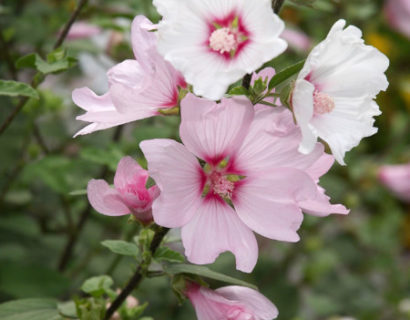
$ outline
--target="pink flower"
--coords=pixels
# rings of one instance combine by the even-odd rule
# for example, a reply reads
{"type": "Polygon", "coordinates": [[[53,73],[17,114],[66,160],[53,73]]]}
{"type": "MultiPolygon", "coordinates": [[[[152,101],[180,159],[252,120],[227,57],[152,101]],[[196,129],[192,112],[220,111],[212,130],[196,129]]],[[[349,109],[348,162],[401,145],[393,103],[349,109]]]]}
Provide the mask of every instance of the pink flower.
{"type": "Polygon", "coordinates": [[[90,203],[95,210],[102,214],[110,216],[120,216],[128,214],[133,214],[139,220],[145,223],[152,222],[152,211],[151,209],[153,201],[158,197],[160,192],[157,186],[153,186],[147,189],[146,184],[148,177],[148,172],[140,167],[138,163],[128,156],[121,159],[118,165],[114,180],[114,188],[111,188],[105,180],[97,180],[93,179],[89,181],[87,189],[88,198],[90,203]]]}
{"type": "Polygon", "coordinates": [[[268,320],[275,319],[278,315],[278,311],[274,304],[269,301],[265,296],[254,290],[246,287],[238,286],[228,286],[220,288],[214,291],[196,284],[191,283],[188,287],[186,294],[194,306],[198,320],[268,320]]]}
{"type": "Polygon", "coordinates": [[[66,38],[70,40],[80,39],[85,38],[89,38],[96,35],[101,33],[102,29],[96,26],[83,21],[78,21],[73,24],[69,31],[66,38]]]}
{"type": "Polygon", "coordinates": [[[397,197],[406,202],[410,202],[410,163],[403,165],[388,165],[382,166],[379,170],[379,178],[381,182],[389,188],[393,192],[397,195],[397,197]]]}
{"type": "Polygon", "coordinates": [[[283,32],[282,34],[282,38],[286,41],[287,41],[290,47],[296,50],[303,51],[308,51],[311,47],[312,43],[309,37],[303,32],[299,30],[295,29],[286,28],[283,32]]]}
{"type": "Polygon", "coordinates": [[[406,0],[387,0],[384,10],[387,18],[388,22],[391,26],[393,28],[400,32],[408,38],[410,38],[410,1],[406,0]]]}
{"type": "Polygon", "coordinates": [[[137,16],[132,23],[131,37],[135,60],[126,60],[110,69],[107,73],[109,84],[109,91],[102,96],[98,96],[88,88],[74,89],[72,96],[73,101],[87,112],[76,119],[92,123],[75,134],[81,135],[105,129],[126,123],[160,114],[160,110],[175,107],[178,102],[179,86],[185,87],[185,83],[181,75],[156,52],[156,39],[155,34],[149,31],[153,27],[151,22],[143,16],[137,16]]]}
{"type": "Polygon", "coordinates": [[[209,99],[218,100],[223,96],[229,85],[238,80],[247,73],[252,73],[264,63],[276,57],[286,50],[287,45],[285,41],[279,37],[284,28],[284,23],[272,10],[270,0],[251,1],[247,0],[224,1],[202,0],[154,0],[154,4],[163,18],[158,27],[158,49],[165,59],[173,64],[177,70],[182,72],[187,82],[193,85],[194,92],[209,99]]]}
{"type": "Polygon", "coordinates": [[[316,181],[329,169],[334,159],[323,152],[323,144],[317,143],[314,152],[308,155],[302,155],[297,150],[301,137],[300,130],[295,127],[291,113],[283,108],[259,108],[255,111],[250,102],[242,97],[223,99],[220,104],[188,94],[182,101],[180,135],[183,144],[169,139],[156,139],[141,142],[140,146],[148,161],[149,172],[161,190],[161,194],[153,205],[153,216],[157,224],[173,228],[182,226],[181,237],[189,261],[198,264],[212,263],[223,251],[230,251],[235,255],[237,269],[250,273],[257,262],[258,252],[254,231],[268,238],[286,241],[299,241],[297,233],[303,218],[302,210],[321,216],[327,215],[332,212],[346,214],[347,210],[342,205],[330,205],[327,197],[319,191],[316,181]]]}

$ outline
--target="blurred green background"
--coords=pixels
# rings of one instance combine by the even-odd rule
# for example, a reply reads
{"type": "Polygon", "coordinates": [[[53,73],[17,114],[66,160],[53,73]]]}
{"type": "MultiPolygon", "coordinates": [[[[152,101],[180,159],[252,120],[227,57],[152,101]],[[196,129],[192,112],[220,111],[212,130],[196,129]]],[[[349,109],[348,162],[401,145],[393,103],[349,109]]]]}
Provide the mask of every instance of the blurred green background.
{"type": "MultiPolygon", "coordinates": [[[[83,112],[71,102],[71,92],[75,87],[88,86],[103,94],[106,83],[105,72],[112,64],[133,57],[129,42],[129,24],[135,15],[144,14],[154,21],[160,19],[149,0],[102,0],[90,2],[82,12],[80,19],[103,28],[103,32],[96,37],[66,41],[64,45],[70,55],[79,59],[78,64],[66,72],[49,76],[40,87],[40,99],[29,103],[0,138],[0,301],[32,297],[54,297],[64,301],[78,293],[82,282],[90,276],[110,273],[120,288],[135,270],[133,258],[125,258],[116,263],[116,256],[100,244],[102,240],[127,238],[135,232],[126,217],[112,218],[100,215],[88,207],[85,195],[71,194],[73,190],[85,189],[89,179],[104,176],[110,181],[120,158],[129,154],[144,163],[137,143],[145,139],[164,137],[177,138],[178,118],[158,117],[72,139],[73,134],[85,125],[74,118],[83,112]],[[64,253],[74,237],[72,256],[64,258],[64,253]]],[[[366,320],[393,320],[410,319],[410,205],[398,201],[377,179],[377,171],[382,164],[410,163],[410,40],[390,27],[383,11],[384,1],[366,0],[316,0],[311,7],[300,4],[312,1],[288,1],[280,14],[288,26],[304,32],[314,44],[322,40],[337,19],[342,18],[362,29],[367,43],[377,47],[390,58],[391,65],[387,73],[390,84],[388,91],[379,95],[378,102],[383,112],[377,119],[378,134],[365,140],[346,157],[346,168],[336,164],[321,182],[334,203],[343,203],[352,210],[349,216],[320,218],[306,217],[300,232],[302,242],[287,244],[259,238],[260,256],[254,272],[249,275],[235,271],[232,254],[223,254],[211,268],[246,280],[257,285],[263,294],[273,301],[280,311],[279,320],[355,319],[366,320]]],[[[50,51],[60,29],[68,19],[76,4],[75,0],[0,0],[0,26],[10,59],[14,61],[28,53],[36,52],[44,57],[50,51]]],[[[180,307],[166,278],[146,279],[135,295],[141,303],[148,302],[149,306],[145,313],[154,319],[195,319],[193,307],[187,302],[180,307]]],[[[272,63],[278,70],[306,57],[308,52],[300,49],[290,49],[272,63]]],[[[0,96],[0,122],[4,121],[15,105],[17,99],[0,96]]],[[[3,48],[1,55],[0,78],[10,80],[13,76],[3,48]]],[[[21,68],[17,72],[19,81],[29,82],[35,71],[21,68]]],[[[211,287],[223,285],[212,281],[211,287]]]]}

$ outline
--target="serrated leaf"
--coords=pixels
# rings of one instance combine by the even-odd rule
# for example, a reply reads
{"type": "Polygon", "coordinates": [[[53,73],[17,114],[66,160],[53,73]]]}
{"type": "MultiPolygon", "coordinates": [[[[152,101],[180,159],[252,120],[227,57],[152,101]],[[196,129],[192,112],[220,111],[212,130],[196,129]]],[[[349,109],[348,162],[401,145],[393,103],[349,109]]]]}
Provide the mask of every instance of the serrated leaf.
{"type": "Polygon", "coordinates": [[[185,260],[184,256],[178,252],[175,251],[169,248],[164,246],[157,249],[154,255],[154,258],[159,261],[179,262],[184,262],[185,260]]]}
{"type": "Polygon", "coordinates": [[[279,72],[273,77],[270,79],[268,87],[269,91],[270,91],[275,87],[282,83],[297,73],[303,68],[305,61],[303,60],[279,72]]]}
{"type": "Polygon", "coordinates": [[[86,293],[90,294],[94,296],[100,296],[106,292],[112,290],[110,289],[113,284],[113,282],[112,278],[106,275],[101,275],[103,276],[97,276],[86,280],[81,287],[81,290],[86,293]]]}
{"type": "Polygon", "coordinates": [[[60,320],[64,319],[59,315],[57,308],[57,301],[53,299],[21,299],[7,302],[0,304],[0,319],[3,320],[60,320]]]}
{"type": "Polygon", "coordinates": [[[231,284],[237,285],[244,286],[257,290],[257,287],[254,285],[239,279],[234,278],[218,272],[212,270],[204,266],[185,264],[172,264],[165,267],[165,271],[173,275],[184,273],[196,275],[207,278],[231,284]]]}
{"type": "Polygon", "coordinates": [[[25,83],[9,80],[0,80],[0,95],[13,96],[23,96],[32,98],[39,99],[39,95],[37,91],[29,85],[25,83]]]}
{"type": "Polygon", "coordinates": [[[138,256],[139,252],[139,248],[133,243],[128,242],[121,240],[106,240],[101,242],[102,245],[106,247],[113,252],[117,254],[131,256],[138,256]]]}

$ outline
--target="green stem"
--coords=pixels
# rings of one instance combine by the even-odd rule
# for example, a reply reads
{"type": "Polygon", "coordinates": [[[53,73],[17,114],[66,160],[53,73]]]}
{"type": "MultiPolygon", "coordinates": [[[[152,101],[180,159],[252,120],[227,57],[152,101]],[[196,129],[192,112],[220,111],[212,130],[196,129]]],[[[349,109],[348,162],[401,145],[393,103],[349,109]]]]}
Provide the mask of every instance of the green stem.
{"type": "Polygon", "coordinates": [[[147,274],[147,270],[151,262],[151,258],[154,254],[161,243],[163,239],[169,230],[168,228],[158,227],[155,233],[152,241],[150,245],[149,251],[150,255],[148,259],[144,261],[144,260],[139,264],[136,271],[127,284],[121,292],[113,302],[108,309],[105,315],[104,320],[109,320],[118,308],[120,308],[123,303],[135,288],[137,288],[140,283],[147,274]]]}

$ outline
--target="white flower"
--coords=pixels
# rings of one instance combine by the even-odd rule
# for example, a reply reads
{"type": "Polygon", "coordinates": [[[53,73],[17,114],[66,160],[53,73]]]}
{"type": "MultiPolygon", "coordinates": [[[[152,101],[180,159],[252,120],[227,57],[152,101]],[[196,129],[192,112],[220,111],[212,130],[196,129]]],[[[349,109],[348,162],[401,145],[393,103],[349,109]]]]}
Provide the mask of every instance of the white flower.
{"type": "Polygon", "coordinates": [[[378,106],[374,100],[377,94],[388,87],[388,82],[384,73],[388,67],[389,59],[375,48],[364,44],[362,33],[357,27],[349,26],[344,30],[345,20],[339,20],[333,26],[326,39],[316,46],[309,55],[304,66],[297,79],[292,93],[291,102],[297,122],[302,130],[303,136],[299,151],[306,154],[313,150],[318,137],[327,142],[337,161],[341,164],[345,164],[343,159],[346,152],[357,146],[362,138],[370,136],[377,132],[377,128],[373,127],[374,121],[373,117],[381,113],[378,106]]]}
{"type": "Polygon", "coordinates": [[[229,85],[238,80],[247,73],[251,73],[261,66],[264,62],[269,61],[283,52],[287,46],[286,42],[278,37],[284,29],[284,22],[271,10],[271,0],[261,0],[255,1],[241,0],[154,0],[154,4],[163,18],[158,27],[158,49],[165,59],[171,62],[177,70],[182,72],[187,82],[193,85],[194,93],[214,100],[220,99],[226,91],[229,85]]]}

